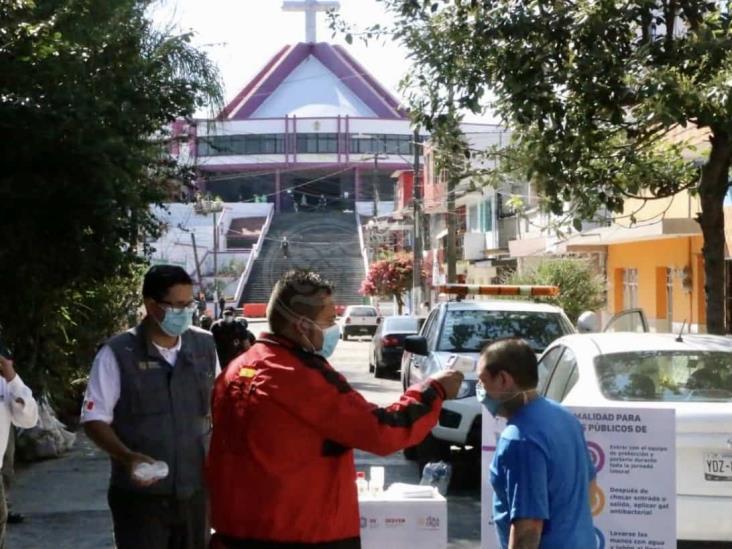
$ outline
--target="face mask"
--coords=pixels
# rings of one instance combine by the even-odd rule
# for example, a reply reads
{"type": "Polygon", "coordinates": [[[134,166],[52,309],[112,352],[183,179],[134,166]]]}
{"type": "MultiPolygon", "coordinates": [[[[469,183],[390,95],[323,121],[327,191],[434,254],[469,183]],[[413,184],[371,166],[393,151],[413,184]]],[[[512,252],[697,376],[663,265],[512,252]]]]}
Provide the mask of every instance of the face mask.
{"type": "Polygon", "coordinates": [[[338,325],[334,325],[324,330],[321,329],[323,336],[323,347],[315,353],[327,359],[333,354],[340,338],[340,330],[338,325]]]}
{"type": "Polygon", "coordinates": [[[494,399],[487,394],[484,388],[481,383],[478,383],[476,387],[476,397],[480,404],[484,406],[489,412],[495,418],[502,404],[501,400],[494,399]]]}
{"type": "Polygon", "coordinates": [[[476,385],[476,398],[489,412],[493,417],[497,417],[498,413],[506,402],[511,401],[519,395],[523,395],[523,404],[526,404],[528,400],[527,394],[534,391],[533,390],[527,391],[520,391],[513,393],[506,399],[496,399],[487,394],[481,382],[476,385]]]}
{"type": "Polygon", "coordinates": [[[178,337],[192,325],[192,314],[189,310],[176,311],[169,310],[165,310],[165,315],[163,319],[159,324],[160,328],[168,335],[172,337],[178,337]]]}
{"type": "Polygon", "coordinates": [[[332,355],[337,345],[340,338],[340,330],[338,325],[334,325],[326,329],[322,328],[310,320],[316,328],[322,332],[323,336],[323,344],[321,350],[316,350],[315,347],[307,337],[303,335],[312,348],[312,352],[321,356],[327,359],[332,355]]]}

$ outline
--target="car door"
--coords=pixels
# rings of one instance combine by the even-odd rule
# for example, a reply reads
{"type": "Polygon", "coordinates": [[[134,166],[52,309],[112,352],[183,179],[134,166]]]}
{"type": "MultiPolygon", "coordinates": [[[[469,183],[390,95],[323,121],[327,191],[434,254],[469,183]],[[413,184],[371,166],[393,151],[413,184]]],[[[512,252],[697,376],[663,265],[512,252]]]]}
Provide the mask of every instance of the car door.
{"type": "Polygon", "coordinates": [[[576,353],[571,348],[564,346],[559,346],[556,348],[561,349],[561,354],[552,371],[549,377],[542,395],[557,402],[562,402],[566,396],[579,379],[576,353]]]}
{"type": "Polygon", "coordinates": [[[639,308],[633,308],[620,311],[612,316],[601,332],[648,332],[649,328],[646,316],[643,310],[639,308]]]}

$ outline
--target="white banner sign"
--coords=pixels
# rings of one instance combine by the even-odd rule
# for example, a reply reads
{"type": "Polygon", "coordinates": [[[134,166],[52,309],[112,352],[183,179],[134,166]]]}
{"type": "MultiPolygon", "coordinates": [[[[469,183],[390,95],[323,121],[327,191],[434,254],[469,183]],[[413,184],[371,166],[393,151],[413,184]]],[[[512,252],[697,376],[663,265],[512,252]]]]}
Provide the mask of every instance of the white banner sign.
{"type": "MultiPolygon", "coordinates": [[[[584,426],[589,453],[597,471],[597,490],[590,495],[598,549],[672,549],[676,547],[676,487],[675,410],[616,408],[569,407],[584,426]]],[[[482,538],[481,549],[500,549],[491,517],[492,495],[489,478],[489,468],[502,425],[483,411],[482,490],[482,538]]]]}

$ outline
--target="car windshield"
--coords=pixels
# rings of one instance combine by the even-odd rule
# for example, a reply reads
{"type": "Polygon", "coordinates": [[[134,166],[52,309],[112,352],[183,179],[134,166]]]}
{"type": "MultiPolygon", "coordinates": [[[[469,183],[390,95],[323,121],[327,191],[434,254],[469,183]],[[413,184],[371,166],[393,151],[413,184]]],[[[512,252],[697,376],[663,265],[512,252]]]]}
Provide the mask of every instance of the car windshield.
{"type": "Polygon", "coordinates": [[[732,352],[700,352],[696,351],[670,352],[653,351],[655,352],[632,352],[602,355],[595,358],[595,368],[602,393],[609,399],[623,401],[702,402],[732,402],[732,352]]]}
{"type": "Polygon", "coordinates": [[[419,324],[418,319],[409,317],[402,317],[398,318],[389,318],[385,319],[384,332],[412,332],[416,333],[419,328],[419,324]]]}
{"type": "Polygon", "coordinates": [[[437,350],[449,352],[479,352],[485,344],[495,340],[510,337],[520,337],[526,340],[535,352],[540,353],[555,339],[572,331],[568,322],[559,313],[522,311],[455,310],[447,312],[437,350]]]}
{"type": "Polygon", "coordinates": [[[376,310],[372,308],[368,307],[355,307],[348,312],[349,316],[373,317],[377,316],[376,310]]]}

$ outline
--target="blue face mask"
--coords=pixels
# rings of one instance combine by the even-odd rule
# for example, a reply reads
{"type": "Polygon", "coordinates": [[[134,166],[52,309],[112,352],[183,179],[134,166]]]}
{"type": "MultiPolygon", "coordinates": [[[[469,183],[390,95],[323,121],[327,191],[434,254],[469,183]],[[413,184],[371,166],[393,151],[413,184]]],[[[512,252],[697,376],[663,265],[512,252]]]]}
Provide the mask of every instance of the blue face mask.
{"type": "Polygon", "coordinates": [[[323,338],[323,347],[315,353],[327,359],[332,355],[340,339],[340,330],[338,325],[334,325],[324,330],[322,328],[323,338]]]}
{"type": "Polygon", "coordinates": [[[174,311],[170,309],[165,309],[165,315],[163,319],[159,324],[160,328],[168,335],[172,337],[178,337],[188,329],[189,329],[192,324],[192,312],[186,309],[178,311],[174,311]]]}
{"type": "Polygon", "coordinates": [[[488,395],[483,386],[479,381],[476,386],[476,397],[480,404],[484,406],[489,412],[493,417],[496,417],[500,408],[502,404],[502,401],[493,398],[488,395]]]}
{"type": "Polygon", "coordinates": [[[506,399],[502,400],[494,398],[487,394],[483,385],[479,380],[476,386],[476,398],[489,412],[493,417],[497,417],[498,413],[503,405],[507,402],[515,398],[519,395],[523,395],[523,403],[526,404],[528,400],[527,394],[534,391],[521,391],[511,394],[511,396],[506,399]]]}

